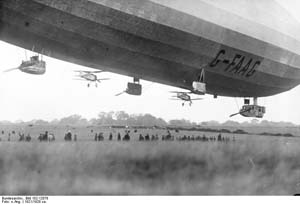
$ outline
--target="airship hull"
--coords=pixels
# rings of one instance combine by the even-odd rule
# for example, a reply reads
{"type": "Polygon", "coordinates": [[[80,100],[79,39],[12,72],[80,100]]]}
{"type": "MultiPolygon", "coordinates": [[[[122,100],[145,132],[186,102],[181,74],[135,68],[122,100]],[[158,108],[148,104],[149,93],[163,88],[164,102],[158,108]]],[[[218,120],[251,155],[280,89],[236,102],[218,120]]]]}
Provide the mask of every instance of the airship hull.
{"type": "MultiPolygon", "coordinates": [[[[205,19],[174,8],[168,7],[164,0],[144,0],[140,1],[132,0],[126,1],[112,0],[108,1],[102,0],[62,0],[58,1],[48,0],[5,0],[0,2],[0,39],[30,50],[34,46],[36,51],[42,52],[46,55],[59,59],[86,66],[186,89],[191,89],[193,81],[198,80],[203,68],[205,72],[205,80],[207,93],[215,95],[242,97],[258,97],[274,95],[292,89],[300,83],[300,70],[299,41],[286,34],[276,32],[253,22],[245,21],[260,32],[252,33],[247,33],[243,26],[239,32],[238,23],[246,23],[238,21],[230,12],[227,16],[228,20],[236,20],[230,25],[222,24],[216,19],[205,19]],[[262,36],[270,33],[274,34],[267,40],[262,36]],[[237,28],[229,27],[236,24],[237,28]]],[[[217,6],[202,4],[207,6],[206,12],[215,12],[217,6]]],[[[202,5],[198,9],[204,9],[202,5]]]]}

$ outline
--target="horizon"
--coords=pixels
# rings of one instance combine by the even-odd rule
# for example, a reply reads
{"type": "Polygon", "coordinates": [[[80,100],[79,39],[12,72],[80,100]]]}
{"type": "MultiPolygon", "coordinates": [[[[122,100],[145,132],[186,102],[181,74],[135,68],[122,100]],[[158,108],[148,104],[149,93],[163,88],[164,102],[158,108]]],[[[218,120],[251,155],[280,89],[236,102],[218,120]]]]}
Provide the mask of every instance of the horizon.
{"type": "MultiPolygon", "coordinates": [[[[181,118],[176,118],[168,120],[164,120],[164,119],[157,117],[148,113],[145,114],[130,114],[128,115],[132,118],[140,116],[143,117],[146,115],[154,116],[155,120],[157,120],[161,119],[168,124],[165,125],[169,126],[173,124],[169,124],[175,121],[183,121],[192,126],[195,125],[206,126],[204,125],[211,126],[218,125],[222,126],[226,126],[228,123],[234,126],[234,125],[243,126],[241,125],[252,126],[271,126],[276,125],[280,127],[295,127],[300,126],[300,124],[296,124],[291,122],[285,121],[277,121],[277,122],[265,120],[252,119],[248,121],[238,122],[239,121],[229,120],[222,122],[221,122],[214,120],[196,122],[194,121],[188,120],[181,118]]],[[[61,125],[62,120],[72,118],[70,117],[79,116],[80,121],[81,120],[86,120],[85,122],[89,124],[90,125],[97,125],[95,124],[91,124],[95,121],[92,120],[98,120],[99,118],[100,117],[94,118],[92,118],[88,119],[76,114],[71,115],[60,118],[56,118],[51,120],[46,120],[40,119],[38,118],[26,121],[20,120],[13,121],[5,120],[0,120],[0,125],[9,125],[7,124],[15,125],[19,125],[23,123],[27,125],[30,124],[40,125],[39,124],[34,124],[38,122],[44,122],[49,124],[47,125],[61,125]]],[[[114,111],[111,111],[107,112],[100,112],[105,114],[113,112],[114,115],[120,111],[112,112],[114,111]]],[[[120,121],[116,118],[112,119],[116,122],[123,122],[125,121],[120,121]]],[[[109,125],[114,125],[113,123],[109,124],[109,123],[104,126],[109,125]]],[[[82,122],[83,126],[87,125],[82,122]]],[[[71,123],[67,125],[70,126],[71,123]]],[[[131,125],[129,126],[133,126],[135,125],[131,125]]]]}

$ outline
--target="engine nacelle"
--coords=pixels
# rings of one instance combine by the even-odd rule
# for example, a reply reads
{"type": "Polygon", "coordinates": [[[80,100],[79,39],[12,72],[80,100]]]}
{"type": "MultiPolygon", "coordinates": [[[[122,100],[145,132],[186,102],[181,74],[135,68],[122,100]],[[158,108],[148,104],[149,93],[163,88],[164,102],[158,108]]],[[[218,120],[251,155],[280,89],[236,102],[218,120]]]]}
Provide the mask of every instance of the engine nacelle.
{"type": "MultiPolygon", "coordinates": [[[[21,71],[29,74],[40,75],[44,74],[46,71],[46,63],[45,61],[41,61],[36,58],[33,58],[32,56],[31,61],[23,61],[21,65],[19,66],[19,70],[21,71]]],[[[34,57],[36,57],[35,55],[34,57]]]]}
{"type": "Polygon", "coordinates": [[[128,94],[138,96],[142,95],[142,86],[141,84],[128,82],[126,92],[128,94]]]}
{"type": "Polygon", "coordinates": [[[262,118],[263,118],[263,117],[266,112],[266,108],[264,106],[252,105],[244,105],[240,111],[240,115],[241,115],[245,117],[262,118]]]}
{"type": "Polygon", "coordinates": [[[194,81],[192,85],[193,89],[194,92],[198,94],[205,94],[206,92],[206,84],[201,82],[195,81],[194,81]]]}

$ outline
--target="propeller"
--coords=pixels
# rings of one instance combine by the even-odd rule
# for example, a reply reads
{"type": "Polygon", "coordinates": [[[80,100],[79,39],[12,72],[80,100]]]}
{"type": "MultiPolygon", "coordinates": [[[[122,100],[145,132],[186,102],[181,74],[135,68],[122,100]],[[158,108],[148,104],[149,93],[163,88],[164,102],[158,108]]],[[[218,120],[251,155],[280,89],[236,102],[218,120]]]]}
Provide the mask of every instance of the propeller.
{"type": "Polygon", "coordinates": [[[5,72],[10,72],[16,70],[20,69],[19,68],[18,66],[17,68],[13,68],[2,71],[4,72],[7,73],[5,72]]]}
{"type": "Polygon", "coordinates": [[[106,71],[98,70],[100,71],[92,71],[89,73],[101,73],[106,71]]]}
{"type": "Polygon", "coordinates": [[[97,79],[98,82],[100,82],[104,80],[110,80],[110,78],[103,78],[101,79],[97,79]]]}
{"type": "Polygon", "coordinates": [[[171,93],[181,93],[185,94],[183,93],[190,94],[193,92],[189,92],[175,91],[168,91],[171,93]]]}
{"type": "Polygon", "coordinates": [[[105,72],[101,70],[97,71],[92,71],[78,70],[73,71],[76,72],[81,72],[90,74],[91,73],[100,73],[105,72]]]}
{"type": "Polygon", "coordinates": [[[237,113],[233,114],[232,114],[228,117],[232,117],[240,114],[240,112],[237,113]]]}
{"type": "Polygon", "coordinates": [[[115,96],[119,96],[127,92],[127,90],[126,90],[124,91],[123,91],[115,95],[115,96]]]}
{"type": "Polygon", "coordinates": [[[199,100],[203,100],[203,98],[194,98],[196,99],[191,99],[191,101],[199,100]]]}

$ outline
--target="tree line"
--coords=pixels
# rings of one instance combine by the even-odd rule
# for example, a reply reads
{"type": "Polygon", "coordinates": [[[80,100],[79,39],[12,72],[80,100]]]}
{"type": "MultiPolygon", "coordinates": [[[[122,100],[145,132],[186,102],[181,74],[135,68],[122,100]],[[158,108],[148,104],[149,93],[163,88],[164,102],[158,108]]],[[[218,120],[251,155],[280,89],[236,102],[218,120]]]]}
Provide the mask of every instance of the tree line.
{"type": "Polygon", "coordinates": [[[65,125],[74,126],[132,126],[158,126],[162,127],[170,125],[175,126],[193,126],[197,124],[188,120],[183,119],[179,120],[173,120],[167,121],[161,118],[156,117],[150,114],[129,114],[124,111],[117,111],[115,112],[112,111],[108,112],[100,112],[96,118],[88,119],[85,118],[80,115],[76,114],[61,118],[62,119],[55,119],[51,121],[41,120],[42,119],[28,121],[28,122],[20,121],[12,122],[8,121],[4,121],[0,122],[2,124],[9,124],[30,125],[56,125],[67,126],[65,125]]]}
{"type": "Polygon", "coordinates": [[[229,120],[223,123],[217,121],[195,122],[190,121],[185,119],[176,119],[167,121],[161,118],[156,117],[150,114],[129,114],[124,111],[111,111],[109,112],[100,112],[96,118],[88,119],[85,118],[80,115],[76,114],[66,117],[59,119],[55,119],[51,121],[41,120],[42,119],[25,122],[23,121],[17,121],[13,123],[8,121],[4,121],[0,122],[0,124],[9,124],[32,125],[59,125],[64,126],[68,125],[73,126],[90,126],[88,125],[97,126],[154,126],[164,127],[167,126],[193,127],[200,126],[215,126],[232,127],[263,126],[290,127],[297,126],[292,123],[288,122],[275,122],[264,120],[260,121],[256,119],[254,119],[248,122],[238,123],[239,122],[229,120]]]}

